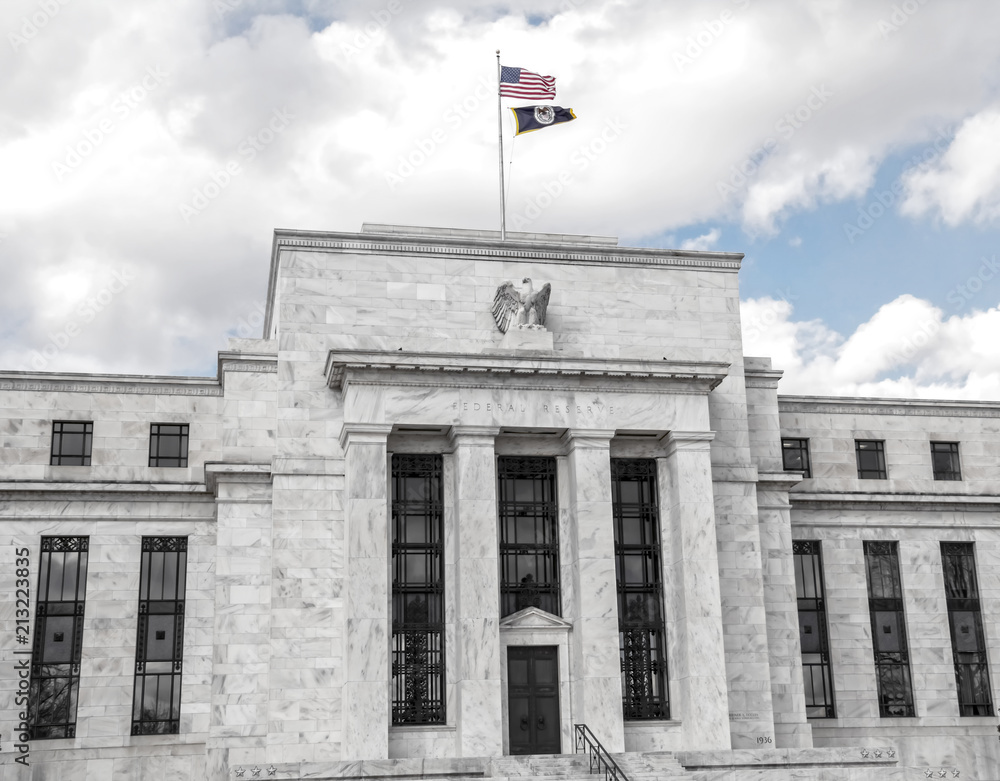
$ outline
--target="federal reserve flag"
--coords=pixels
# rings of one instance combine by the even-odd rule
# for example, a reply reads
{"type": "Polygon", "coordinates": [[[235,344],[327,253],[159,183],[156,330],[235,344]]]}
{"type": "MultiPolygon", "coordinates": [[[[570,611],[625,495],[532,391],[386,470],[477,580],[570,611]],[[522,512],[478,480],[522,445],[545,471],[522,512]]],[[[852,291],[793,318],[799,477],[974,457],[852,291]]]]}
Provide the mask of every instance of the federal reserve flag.
{"type": "Polygon", "coordinates": [[[550,76],[542,76],[519,67],[501,66],[500,73],[500,96],[524,99],[554,100],[555,94],[555,78],[550,76]]]}
{"type": "Polygon", "coordinates": [[[540,105],[536,106],[513,107],[509,109],[514,113],[516,128],[516,135],[534,131],[556,124],[575,120],[576,116],[571,108],[565,108],[558,106],[540,105]]]}

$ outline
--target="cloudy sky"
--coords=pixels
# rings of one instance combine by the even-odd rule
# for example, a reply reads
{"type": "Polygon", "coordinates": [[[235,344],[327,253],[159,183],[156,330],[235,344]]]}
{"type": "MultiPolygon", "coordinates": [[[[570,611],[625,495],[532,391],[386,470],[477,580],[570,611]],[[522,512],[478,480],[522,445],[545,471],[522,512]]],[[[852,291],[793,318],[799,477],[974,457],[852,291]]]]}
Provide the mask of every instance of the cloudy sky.
{"type": "Polygon", "coordinates": [[[510,146],[509,229],[615,235],[623,245],[727,250],[747,253],[741,276],[746,353],[771,356],[785,373],[782,392],[1000,400],[1000,4],[988,0],[729,0],[714,2],[647,0],[394,0],[363,2],[304,0],[2,0],[0,24],[0,370],[215,375],[215,350],[260,318],[274,227],[355,231],[365,222],[497,228],[496,60],[557,77],[557,104],[574,108],[578,121],[519,138],[510,146]]]}

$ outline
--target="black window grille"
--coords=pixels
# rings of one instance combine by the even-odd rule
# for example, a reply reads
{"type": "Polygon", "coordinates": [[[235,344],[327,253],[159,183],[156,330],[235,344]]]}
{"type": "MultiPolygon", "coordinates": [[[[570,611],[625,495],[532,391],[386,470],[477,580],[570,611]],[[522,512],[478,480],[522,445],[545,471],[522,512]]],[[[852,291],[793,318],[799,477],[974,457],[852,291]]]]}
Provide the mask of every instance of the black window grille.
{"type": "Polygon", "coordinates": [[[142,537],[134,694],[131,731],[133,735],[178,734],[180,730],[180,719],[186,574],[188,542],[186,537],[142,537]]]}
{"type": "Polygon", "coordinates": [[[955,442],[930,442],[933,473],[934,480],[945,480],[958,481],[962,480],[959,459],[959,445],[955,442]]]}
{"type": "Polygon", "coordinates": [[[856,440],[856,451],[858,475],[859,479],[887,479],[887,475],[884,448],[884,441],[878,440],[856,440]]]}
{"type": "Polygon", "coordinates": [[[662,606],[662,569],[655,460],[650,459],[612,459],[611,465],[621,670],[623,693],[623,712],[625,720],[670,719],[664,618],[662,606]]]}
{"type": "Polygon", "coordinates": [[[392,722],[398,724],[445,723],[445,702],[444,574],[442,459],[439,455],[393,455],[392,460],[392,698],[392,722]]]}
{"type": "Polygon", "coordinates": [[[31,663],[29,705],[29,735],[31,739],[74,738],[80,675],[89,545],[89,537],[42,537],[36,609],[36,621],[31,663]]]}
{"type": "Polygon", "coordinates": [[[499,548],[501,579],[500,590],[502,617],[528,607],[534,606],[556,615],[561,615],[560,596],[558,535],[558,514],[556,496],[556,463],[553,457],[502,457],[498,458],[498,491],[500,542],[499,548]]]}
{"type": "Polygon", "coordinates": [[[784,471],[802,472],[805,478],[811,477],[810,459],[809,454],[808,439],[790,438],[781,438],[783,465],[784,471]]]}
{"type": "Polygon", "coordinates": [[[53,421],[50,465],[62,465],[87,466],[91,465],[91,459],[93,432],[93,422],[53,421]]]}
{"type": "Polygon", "coordinates": [[[960,716],[992,716],[994,712],[992,702],[985,637],[975,564],[973,543],[952,543],[942,542],[941,550],[945,587],[960,712],[960,716]]]}
{"type": "Polygon", "coordinates": [[[189,424],[151,424],[150,441],[149,466],[154,467],[188,467],[189,424]]]}
{"type": "Polygon", "coordinates": [[[803,676],[807,718],[835,718],[835,709],[831,661],[822,566],[821,545],[819,541],[793,541],[793,551],[803,676]]]}
{"type": "Polygon", "coordinates": [[[865,541],[864,545],[871,625],[880,711],[881,717],[915,716],[902,590],[899,569],[897,542],[865,541]]]}

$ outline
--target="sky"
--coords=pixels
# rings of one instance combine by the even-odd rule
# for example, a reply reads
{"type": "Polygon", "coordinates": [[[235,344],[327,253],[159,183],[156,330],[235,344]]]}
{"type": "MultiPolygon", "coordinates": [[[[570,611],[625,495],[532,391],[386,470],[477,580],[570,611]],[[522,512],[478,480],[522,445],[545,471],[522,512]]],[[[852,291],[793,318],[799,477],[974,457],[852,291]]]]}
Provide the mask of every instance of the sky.
{"type": "Polygon", "coordinates": [[[574,109],[578,120],[514,139],[507,121],[508,230],[617,236],[621,245],[743,252],[741,307],[745,354],[771,357],[785,394],[1000,400],[1000,3],[990,0],[723,0],[708,2],[657,0],[387,0],[327,2],[316,0],[2,0],[0,21],[0,370],[215,376],[216,354],[232,336],[260,335],[273,229],[360,231],[363,222],[498,229],[496,61],[556,77],[556,104],[574,109]]]}

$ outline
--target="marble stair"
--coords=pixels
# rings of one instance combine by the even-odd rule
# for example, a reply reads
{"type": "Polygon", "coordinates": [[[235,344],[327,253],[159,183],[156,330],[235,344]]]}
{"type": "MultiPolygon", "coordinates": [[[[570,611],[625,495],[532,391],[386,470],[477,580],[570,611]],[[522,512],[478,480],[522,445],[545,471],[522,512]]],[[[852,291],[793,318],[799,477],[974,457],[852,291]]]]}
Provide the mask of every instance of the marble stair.
{"type": "MultiPolygon", "coordinates": [[[[557,755],[506,756],[491,760],[488,775],[494,778],[507,778],[515,781],[604,781],[603,771],[591,774],[588,757],[584,754],[563,754],[557,755]]],[[[611,755],[630,781],[660,781],[690,778],[671,753],[665,752],[651,753],[627,753],[611,755]]]]}

